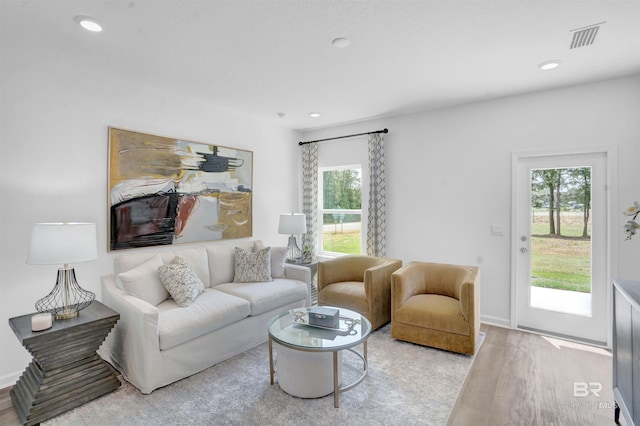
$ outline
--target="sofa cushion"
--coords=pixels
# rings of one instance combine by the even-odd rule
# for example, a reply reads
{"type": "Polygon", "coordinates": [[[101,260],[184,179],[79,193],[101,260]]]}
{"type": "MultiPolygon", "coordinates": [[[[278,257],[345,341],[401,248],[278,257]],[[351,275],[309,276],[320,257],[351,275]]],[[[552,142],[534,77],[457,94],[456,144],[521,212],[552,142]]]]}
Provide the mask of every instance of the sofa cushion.
{"type": "Polygon", "coordinates": [[[188,307],[204,290],[204,285],[200,279],[184,260],[180,256],[175,256],[171,264],[159,266],[158,269],[160,280],[179,307],[188,307]]]}
{"type": "Polygon", "coordinates": [[[245,300],[214,289],[206,289],[192,304],[185,308],[178,307],[174,300],[169,299],[159,305],[158,329],[160,349],[165,350],[176,346],[203,335],[221,328],[238,321],[250,315],[250,304],[245,300]]]}
{"type": "Polygon", "coordinates": [[[433,294],[421,294],[412,296],[394,312],[395,321],[402,323],[435,330],[439,330],[467,336],[470,335],[471,331],[469,324],[465,319],[462,314],[460,302],[454,298],[446,296],[433,294]]]}
{"type": "Polygon", "coordinates": [[[161,255],[157,254],[130,270],[123,272],[118,275],[124,290],[129,294],[145,301],[155,306],[168,298],[169,294],[160,280],[158,268],[163,265],[161,255]]]}
{"type": "Polygon", "coordinates": [[[234,282],[239,283],[272,281],[271,272],[271,248],[267,247],[259,250],[254,253],[245,250],[235,246],[235,259],[234,282]]]}
{"type": "Polygon", "coordinates": [[[270,282],[236,283],[229,283],[216,286],[216,289],[235,296],[242,298],[250,303],[251,311],[251,315],[257,315],[300,300],[307,298],[308,288],[306,283],[300,281],[288,279],[277,278],[270,282]]]}
{"type": "Polygon", "coordinates": [[[254,245],[254,241],[249,242],[240,242],[234,245],[229,244],[216,246],[207,246],[206,249],[208,257],[211,287],[224,283],[229,283],[233,281],[235,272],[235,253],[234,248],[239,247],[252,252],[254,245]]]}

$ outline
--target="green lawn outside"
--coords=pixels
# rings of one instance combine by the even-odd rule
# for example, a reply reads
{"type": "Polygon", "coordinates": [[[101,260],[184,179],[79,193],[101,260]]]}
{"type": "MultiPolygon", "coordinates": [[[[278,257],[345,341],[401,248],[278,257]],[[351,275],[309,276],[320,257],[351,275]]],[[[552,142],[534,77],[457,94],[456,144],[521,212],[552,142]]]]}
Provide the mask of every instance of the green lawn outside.
{"type": "Polygon", "coordinates": [[[531,286],[552,288],[590,293],[591,289],[591,269],[590,240],[579,238],[582,234],[582,223],[563,223],[561,230],[564,237],[572,237],[574,238],[551,237],[547,235],[549,229],[548,224],[542,224],[538,223],[532,224],[531,253],[531,286]]]}
{"type": "Polygon", "coordinates": [[[323,245],[324,251],[330,252],[354,254],[361,254],[361,230],[345,230],[341,232],[338,227],[338,232],[328,231],[323,232],[323,245]]]}

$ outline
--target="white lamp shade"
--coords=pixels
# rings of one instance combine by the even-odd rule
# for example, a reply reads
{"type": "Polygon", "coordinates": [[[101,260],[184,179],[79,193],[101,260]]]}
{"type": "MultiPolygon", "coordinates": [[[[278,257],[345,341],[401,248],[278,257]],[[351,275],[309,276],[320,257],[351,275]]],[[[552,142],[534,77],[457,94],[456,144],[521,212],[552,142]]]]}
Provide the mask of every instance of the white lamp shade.
{"type": "Polygon", "coordinates": [[[279,234],[293,235],[300,235],[306,233],[306,222],[305,215],[301,213],[289,213],[280,215],[279,226],[278,230],[279,234]]]}
{"type": "Polygon", "coordinates": [[[32,232],[26,263],[46,265],[82,262],[97,259],[97,251],[96,225],[92,223],[68,223],[39,223],[34,225],[32,232]]]}

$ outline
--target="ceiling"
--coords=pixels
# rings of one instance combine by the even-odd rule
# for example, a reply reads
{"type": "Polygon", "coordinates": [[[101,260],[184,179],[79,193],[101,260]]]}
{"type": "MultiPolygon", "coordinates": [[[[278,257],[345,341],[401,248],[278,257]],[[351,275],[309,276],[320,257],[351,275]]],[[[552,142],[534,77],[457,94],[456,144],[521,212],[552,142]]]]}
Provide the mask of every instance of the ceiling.
{"type": "Polygon", "coordinates": [[[250,0],[0,0],[1,44],[10,43],[34,55],[51,53],[53,47],[62,54],[155,87],[172,90],[194,98],[300,130],[437,108],[640,73],[640,0],[600,0],[596,1],[554,0],[519,1],[395,0],[250,0]],[[592,45],[569,49],[573,30],[602,23],[592,45]],[[77,14],[95,17],[105,29],[98,34],[81,29],[73,19],[77,14]],[[553,58],[562,62],[556,70],[542,72],[537,65],[553,58]],[[351,43],[343,49],[332,46],[332,39],[345,36],[351,43]],[[310,118],[309,112],[320,112],[320,118],[310,118]]]}

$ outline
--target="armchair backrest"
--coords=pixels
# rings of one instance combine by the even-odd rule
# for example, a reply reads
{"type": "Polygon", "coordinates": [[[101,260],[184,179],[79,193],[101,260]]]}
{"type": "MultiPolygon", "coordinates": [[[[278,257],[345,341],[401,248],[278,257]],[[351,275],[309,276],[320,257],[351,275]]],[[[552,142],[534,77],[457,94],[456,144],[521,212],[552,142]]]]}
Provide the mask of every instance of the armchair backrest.
{"type": "Polygon", "coordinates": [[[329,284],[337,282],[355,281],[364,282],[365,278],[365,271],[370,268],[386,263],[388,259],[369,256],[359,255],[348,255],[325,261],[318,262],[318,290],[329,284]]]}
{"type": "Polygon", "coordinates": [[[476,267],[463,266],[457,265],[436,263],[420,262],[410,262],[406,267],[412,275],[414,280],[418,280],[417,287],[418,293],[426,293],[443,295],[460,300],[461,298],[462,285],[466,282],[474,282],[477,271],[476,267]]]}
{"type": "Polygon", "coordinates": [[[462,284],[469,280],[473,281],[473,272],[470,268],[463,266],[443,264],[433,264],[429,267],[424,269],[425,274],[424,276],[428,292],[452,297],[460,300],[461,296],[462,284]]]}

